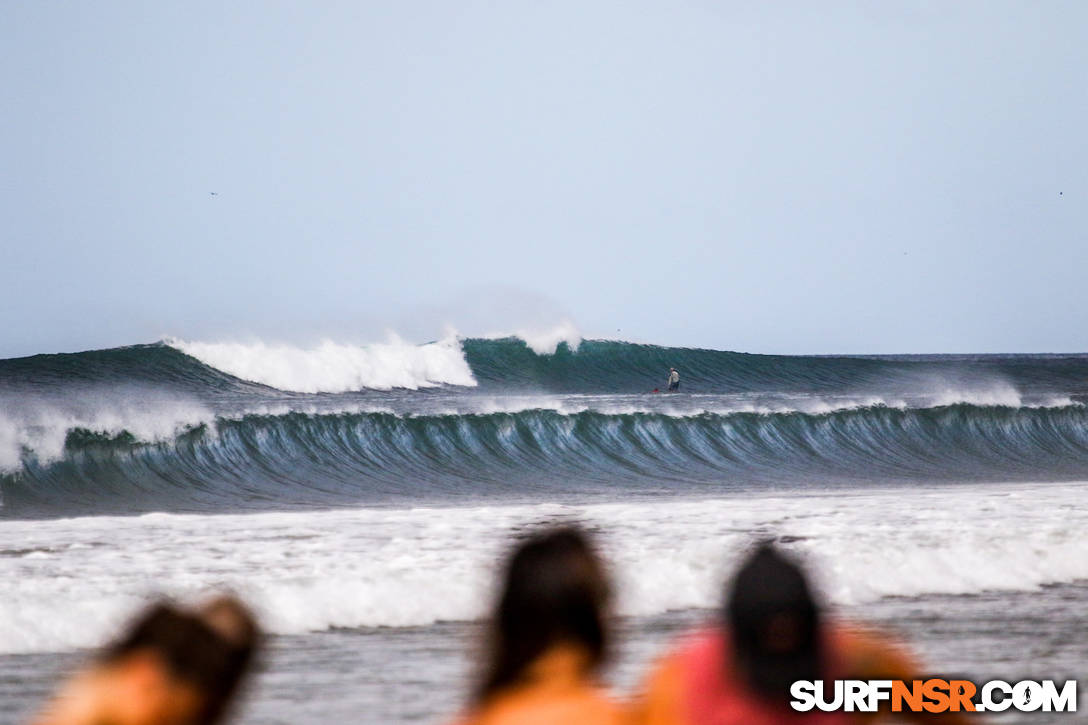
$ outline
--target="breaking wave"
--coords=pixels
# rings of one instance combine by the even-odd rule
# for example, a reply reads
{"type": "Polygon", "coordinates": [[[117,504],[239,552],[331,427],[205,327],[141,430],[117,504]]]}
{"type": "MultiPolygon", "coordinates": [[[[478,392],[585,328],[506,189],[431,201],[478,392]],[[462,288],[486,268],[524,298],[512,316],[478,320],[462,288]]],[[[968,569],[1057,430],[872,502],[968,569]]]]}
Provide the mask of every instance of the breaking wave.
{"type": "Polygon", "coordinates": [[[571,328],[537,339],[448,337],[417,346],[393,337],[382,343],[358,346],[330,342],[310,348],[256,343],[246,345],[179,341],[0,361],[0,517],[57,516],[83,513],[271,509],[383,502],[504,498],[535,501],[541,496],[716,491],[781,483],[794,486],[899,481],[1067,481],[1088,476],[1088,355],[836,357],[772,356],[583,339],[571,328]],[[682,371],[681,395],[652,394],[670,365],[682,371]]]}
{"type": "Polygon", "coordinates": [[[78,427],[68,430],[60,454],[46,459],[24,448],[19,470],[0,478],[6,514],[33,515],[96,511],[213,510],[355,504],[417,499],[526,499],[538,494],[693,491],[718,492],[772,481],[800,485],[835,482],[1068,480],[1088,477],[1088,408],[1077,404],[1056,408],[956,405],[924,409],[868,407],[825,413],[703,413],[687,416],[653,413],[560,412],[540,409],[482,414],[404,415],[388,412],[250,414],[185,425],[175,435],[146,440],[128,431],[96,431],[78,427]]]}
{"type": "Polygon", "coordinates": [[[423,345],[414,345],[392,335],[385,343],[357,346],[326,341],[310,349],[257,342],[251,344],[188,342],[170,339],[167,344],[214,368],[246,381],[258,383],[286,391],[310,393],[355,391],[365,389],[416,389],[441,385],[476,386],[475,381],[455,337],[423,345]]]}

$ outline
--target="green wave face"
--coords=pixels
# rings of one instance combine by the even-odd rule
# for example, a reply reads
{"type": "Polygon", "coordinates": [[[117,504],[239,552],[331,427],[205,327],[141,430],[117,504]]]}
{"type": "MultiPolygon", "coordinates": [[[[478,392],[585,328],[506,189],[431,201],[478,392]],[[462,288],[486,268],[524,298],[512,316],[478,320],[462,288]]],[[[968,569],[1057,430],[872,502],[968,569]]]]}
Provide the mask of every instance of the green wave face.
{"type": "Polygon", "coordinates": [[[518,339],[460,341],[460,348],[476,386],[432,385],[413,390],[363,388],[339,393],[294,393],[227,373],[165,344],[0,361],[0,516],[57,516],[97,512],[218,511],[440,501],[536,500],[546,497],[712,493],[755,487],[860,486],[938,481],[1076,480],[1088,477],[1088,410],[1083,403],[1088,370],[1087,356],[787,357],[592,341],[539,356],[518,339]],[[680,394],[656,394],[670,366],[681,371],[680,394]]]}
{"type": "Polygon", "coordinates": [[[914,481],[979,481],[1075,479],[1088,475],[1088,409],[1078,405],[1047,409],[956,405],[918,411],[875,407],[821,414],[775,413],[703,414],[687,417],[648,413],[610,414],[588,411],[572,414],[540,410],[488,414],[401,416],[388,413],[251,415],[187,429],[168,441],[144,442],[127,432],[107,434],[78,429],[69,432],[61,458],[41,463],[29,451],[20,470],[1,479],[6,514],[23,516],[95,511],[223,510],[445,499],[531,498],[538,494],[594,494],[688,492],[710,493],[775,483],[797,486],[914,481]]]}

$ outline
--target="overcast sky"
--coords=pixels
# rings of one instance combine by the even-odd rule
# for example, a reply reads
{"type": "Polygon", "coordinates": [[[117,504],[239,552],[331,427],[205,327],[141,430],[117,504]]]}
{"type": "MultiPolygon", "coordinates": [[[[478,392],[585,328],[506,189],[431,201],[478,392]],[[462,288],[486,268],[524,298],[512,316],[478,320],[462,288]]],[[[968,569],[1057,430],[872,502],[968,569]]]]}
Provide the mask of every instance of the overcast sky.
{"type": "Polygon", "coordinates": [[[412,341],[434,339],[448,323],[469,334],[569,318],[587,335],[756,352],[1086,351],[1088,336],[1088,2],[548,2],[41,2],[0,3],[0,290],[0,357],[148,342],[169,335],[201,340],[365,341],[393,328],[412,341]]]}

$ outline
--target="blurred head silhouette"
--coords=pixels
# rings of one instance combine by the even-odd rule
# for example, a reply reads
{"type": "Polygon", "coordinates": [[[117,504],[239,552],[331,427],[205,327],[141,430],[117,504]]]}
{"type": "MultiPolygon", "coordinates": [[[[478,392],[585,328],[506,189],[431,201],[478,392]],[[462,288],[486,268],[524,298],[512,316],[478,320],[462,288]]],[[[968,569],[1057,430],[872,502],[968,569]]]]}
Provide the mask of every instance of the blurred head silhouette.
{"type": "Polygon", "coordinates": [[[586,533],[576,526],[564,526],[538,531],[515,548],[506,563],[500,594],[490,624],[485,670],[475,693],[476,702],[482,702],[498,692],[522,681],[530,664],[557,645],[571,646],[584,655],[586,674],[590,674],[604,662],[608,641],[606,614],[609,586],[603,566],[586,533]]]}
{"type": "Polygon", "coordinates": [[[821,649],[820,610],[801,566],[767,540],[755,547],[727,586],[725,594],[725,620],[732,644],[734,660],[751,688],[764,698],[785,702],[789,700],[789,687],[795,680],[819,680],[822,655],[821,649]]]}
{"type": "Polygon", "coordinates": [[[246,623],[234,639],[226,637],[199,613],[188,612],[167,603],[158,603],[145,610],[121,637],[109,646],[83,671],[76,675],[36,723],[75,725],[109,723],[113,725],[211,725],[219,720],[247,669],[257,642],[257,626],[245,606],[233,599],[237,626],[246,623]]]}
{"type": "Polygon", "coordinates": [[[195,610],[195,614],[206,627],[217,635],[223,644],[224,663],[217,681],[207,689],[207,701],[200,720],[205,725],[210,725],[221,720],[228,706],[235,697],[252,664],[261,642],[261,633],[255,617],[248,607],[232,595],[219,595],[209,600],[195,610]]]}

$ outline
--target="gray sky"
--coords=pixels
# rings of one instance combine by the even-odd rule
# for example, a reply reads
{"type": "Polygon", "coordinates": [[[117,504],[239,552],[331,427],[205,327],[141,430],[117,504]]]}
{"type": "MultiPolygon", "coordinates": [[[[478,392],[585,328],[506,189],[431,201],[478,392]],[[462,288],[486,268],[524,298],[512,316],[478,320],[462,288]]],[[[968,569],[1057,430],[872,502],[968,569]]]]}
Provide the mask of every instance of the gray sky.
{"type": "Polygon", "coordinates": [[[362,341],[394,329],[417,341],[439,337],[446,322],[469,334],[569,316],[585,334],[756,352],[1088,351],[1088,2],[956,2],[912,3],[410,2],[11,2],[0,3],[0,240],[0,356],[112,346],[162,338],[362,341]]]}

